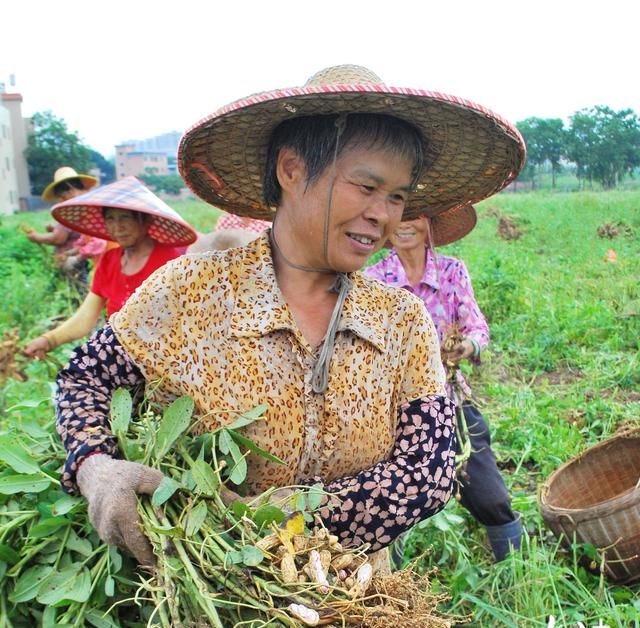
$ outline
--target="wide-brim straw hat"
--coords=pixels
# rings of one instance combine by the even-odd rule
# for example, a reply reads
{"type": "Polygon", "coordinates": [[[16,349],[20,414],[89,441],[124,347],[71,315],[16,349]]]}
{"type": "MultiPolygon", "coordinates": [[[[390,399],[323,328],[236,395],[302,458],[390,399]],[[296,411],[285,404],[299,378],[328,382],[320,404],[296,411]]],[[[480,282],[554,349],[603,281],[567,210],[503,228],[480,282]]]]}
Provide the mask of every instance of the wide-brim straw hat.
{"type": "Polygon", "coordinates": [[[102,208],[114,208],[140,212],[151,216],[147,233],[154,240],[162,244],[174,246],[186,246],[196,241],[197,233],[181,216],[134,177],[129,176],[53,206],[52,215],[59,222],[75,231],[106,240],[113,240],[106,228],[102,212],[102,208]]]}
{"type": "MultiPolygon", "coordinates": [[[[450,244],[463,238],[472,231],[477,223],[477,214],[475,208],[470,205],[453,207],[430,218],[428,241],[426,243],[434,247],[444,246],[450,244]]],[[[393,248],[392,242],[388,239],[385,244],[385,248],[393,248]]]]}
{"type": "Polygon", "coordinates": [[[41,198],[46,202],[54,202],[60,198],[55,194],[54,189],[56,186],[64,181],[71,179],[76,179],[80,181],[86,191],[92,188],[98,183],[98,179],[90,175],[82,174],[77,173],[72,167],[65,166],[57,169],[54,174],[53,181],[47,185],[42,194],[41,198]]]}
{"type": "Polygon", "coordinates": [[[432,246],[437,247],[450,244],[463,238],[473,230],[477,223],[477,213],[472,205],[455,207],[440,213],[430,218],[430,237],[432,246]]]}
{"type": "Polygon", "coordinates": [[[259,93],[229,104],[192,126],[182,137],[178,152],[178,164],[181,175],[190,189],[208,203],[238,215],[270,220],[276,208],[266,206],[263,199],[263,178],[269,140],[274,129],[283,121],[300,116],[353,113],[375,113],[392,115],[415,125],[424,136],[426,167],[407,203],[403,219],[408,220],[423,214],[432,216],[453,207],[477,202],[499,191],[515,178],[524,164],[526,150],[523,138],[514,126],[490,110],[462,98],[419,89],[386,86],[373,72],[360,66],[342,65],[322,70],[309,79],[304,86],[259,93]]]}

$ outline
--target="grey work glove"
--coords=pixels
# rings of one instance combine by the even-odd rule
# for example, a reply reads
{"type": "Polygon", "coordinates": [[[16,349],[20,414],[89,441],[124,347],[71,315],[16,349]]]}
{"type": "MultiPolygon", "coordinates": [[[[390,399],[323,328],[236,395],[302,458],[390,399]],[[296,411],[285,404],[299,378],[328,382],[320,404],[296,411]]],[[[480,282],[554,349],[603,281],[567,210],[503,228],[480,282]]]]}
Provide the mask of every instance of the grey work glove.
{"type": "Polygon", "coordinates": [[[142,566],[152,567],[155,563],[151,545],[141,530],[137,509],[137,494],[152,495],[164,477],[160,471],[140,464],[112,458],[104,454],[95,454],[84,460],[77,474],[77,483],[83,496],[87,499],[89,506],[89,518],[100,537],[105,543],[116,546],[131,553],[142,566]]]}

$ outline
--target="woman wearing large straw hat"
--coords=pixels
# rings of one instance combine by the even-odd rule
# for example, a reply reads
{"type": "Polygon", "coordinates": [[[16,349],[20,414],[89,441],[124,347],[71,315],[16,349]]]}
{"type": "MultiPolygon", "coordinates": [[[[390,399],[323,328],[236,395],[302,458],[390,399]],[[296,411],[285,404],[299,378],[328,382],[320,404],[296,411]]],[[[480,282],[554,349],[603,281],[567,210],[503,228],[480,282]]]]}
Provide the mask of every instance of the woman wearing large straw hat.
{"type": "Polygon", "coordinates": [[[326,526],[346,545],[385,548],[403,531],[442,508],[452,493],[455,446],[452,403],[447,398],[436,332],[420,300],[406,291],[393,290],[356,272],[386,241],[401,220],[478,200],[500,189],[518,173],[525,153],[516,129],[481,107],[437,93],[386,87],[374,73],[357,66],[339,66],[319,72],[302,87],[257,94],[228,105],[192,127],[182,138],[178,158],[181,174],[192,191],[211,204],[238,215],[273,221],[272,228],[244,247],[179,258],[156,273],[86,345],[78,349],[58,378],[57,425],[68,454],[62,481],[66,489],[86,496],[94,526],[105,541],[125,547],[146,564],[154,560],[136,522],[135,494],[152,492],[163,477],[155,470],[119,459],[116,442],[109,429],[108,402],[114,388],[162,380],[147,392],[162,403],[185,393],[194,399],[200,432],[218,428],[239,412],[267,403],[265,419],[245,427],[245,436],[284,461],[282,465],[252,454],[248,459],[247,498],[271,488],[318,482],[338,498],[325,503],[320,513],[326,526]]]}
{"type": "Polygon", "coordinates": [[[82,338],[94,330],[103,310],[109,316],[119,310],[139,285],[159,267],[183,253],[185,247],[196,240],[195,231],[171,208],[133,177],[128,177],[111,184],[69,199],[54,206],[52,212],[57,221],[69,229],[98,238],[115,242],[118,246],[104,253],[96,269],[88,295],[73,316],[56,328],[43,334],[26,345],[24,352],[27,356],[38,358],[60,345],[82,338]]]}
{"type": "Polygon", "coordinates": [[[491,447],[489,430],[485,420],[471,399],[471,392],[458,366],[463,359],[477,361],[489,342],[489,327],[475,299],[470,277],[463,260],[435,253],[435,247],[443,246],[461,239],[473,229],[477,220],[475,209],[469,205],[451,209],[432,217],[421,216],[413,220],[400,223],[390,238],[392,249],[388,256],[365,269],[364,273],[389,285],[410,291],[422,300],[435,325],[442,348],[442,358],[447,374],[447,393],[457,406],[459,459],[458,485],[460,502],[487,529],[490,543],[497,562],[504,559],[510,548],[519,549],[521,542],[521,517],[511,509],[510,498],[491,447]]]}

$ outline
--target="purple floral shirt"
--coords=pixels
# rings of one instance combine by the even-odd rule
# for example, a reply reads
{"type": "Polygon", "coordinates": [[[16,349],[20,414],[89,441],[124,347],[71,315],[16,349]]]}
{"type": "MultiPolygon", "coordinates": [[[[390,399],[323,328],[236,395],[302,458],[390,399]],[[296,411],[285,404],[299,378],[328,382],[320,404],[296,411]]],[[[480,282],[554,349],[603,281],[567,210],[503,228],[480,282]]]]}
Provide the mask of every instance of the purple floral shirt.
{"type": "MultiPolygon", "coordinates": [[[[478,343],[480,351],[485,349],[489,342],[489,330],[487,322],[476,301],[469,274],[463,261],[456,258],[442,255],[434,255],[432,250],[427,248],[425,268],[418,286],[414,288],[410,283],[396,250],[392,249],[389,255],[363,271],[368,276],[379,280],[388,285],[409,290],[422,300],[434,322],[441,344],[452,324],[457,323],[460,333],[469,339],[478,343]]],[[[468,390],[460,373],[458,378],[464,389],[468,390]]]]}

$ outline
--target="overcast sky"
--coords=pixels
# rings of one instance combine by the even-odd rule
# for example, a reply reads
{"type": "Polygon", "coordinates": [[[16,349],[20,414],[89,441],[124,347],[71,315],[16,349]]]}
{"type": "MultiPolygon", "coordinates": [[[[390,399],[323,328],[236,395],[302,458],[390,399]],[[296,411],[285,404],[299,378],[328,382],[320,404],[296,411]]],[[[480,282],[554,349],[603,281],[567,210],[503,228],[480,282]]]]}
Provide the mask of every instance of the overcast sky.
{"type": "Polygon", "coordinates": [[[639,43],[640,1],[581,2],[573,0],[452,0],[436,3],[429,0],[176,0],[111,0],[104,2],[69,0],[8,0],[0,5],[0,83],[15,75],[16,85],[6,89],[22,93],[24,116],[50,109],[89,145],[109,158],[115,144],[128,139],[142,139],[174,130],[181,132],[219,107],[253,92],[300,85],[318,69],[343,62],[369,66],[389,85],[424,88],[464,97],[490,108],[513,122],[532,116],[567,118],[580,108],[603,104],[617,110],[630,107],[640,114],[639,43]]]}

